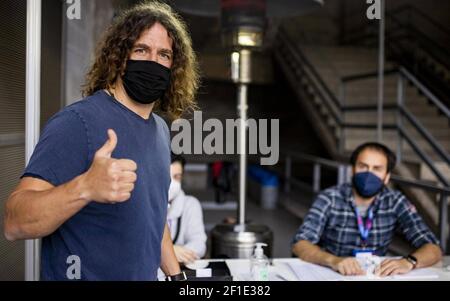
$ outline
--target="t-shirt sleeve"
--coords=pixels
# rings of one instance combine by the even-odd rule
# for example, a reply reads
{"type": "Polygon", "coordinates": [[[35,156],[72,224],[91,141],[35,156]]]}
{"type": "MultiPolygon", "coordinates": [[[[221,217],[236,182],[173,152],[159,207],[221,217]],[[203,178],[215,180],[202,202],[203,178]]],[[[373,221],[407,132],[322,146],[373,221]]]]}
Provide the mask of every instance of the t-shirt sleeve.
{"type": "Polygon", "coordinates": [[[21,178],[26,177],[32,177],[44,180],[56,186],[66,183],[87,170],[88,158],[88,141],[86,128],[84,123],[80,117],[76,112],[68,110],[63,110],[55,115],[49,120],[41,134],[39,141],[21,178]]]}

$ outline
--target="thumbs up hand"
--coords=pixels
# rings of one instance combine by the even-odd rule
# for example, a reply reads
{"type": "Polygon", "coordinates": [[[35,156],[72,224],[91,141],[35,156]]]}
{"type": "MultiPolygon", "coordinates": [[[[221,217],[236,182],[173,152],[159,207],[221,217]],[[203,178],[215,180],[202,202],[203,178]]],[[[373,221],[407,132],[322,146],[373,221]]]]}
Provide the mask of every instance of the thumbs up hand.
{"type": "Polygon", "coordinates": [[[108,139],[102,147],[96,152],[91,166],[88,171],[84,174],[85,194],[83,198],[101,203],[113,203],[127,201],[131,196],[137,176],[136,174],[137,166],[134,161],[126,159],[118,159],[110,158],[118,143],[116,134],[112,129],[108,129],[108,139]]]}
{"type": "Polygon", "coordinates": [[[117,145],[117,136],[113,129],[109,129],[107,133],[108,133],[108,139],[105,143],[101,148],[96,151],[95,157],[98,157],[111,158],[111,155],[117,145]]]}

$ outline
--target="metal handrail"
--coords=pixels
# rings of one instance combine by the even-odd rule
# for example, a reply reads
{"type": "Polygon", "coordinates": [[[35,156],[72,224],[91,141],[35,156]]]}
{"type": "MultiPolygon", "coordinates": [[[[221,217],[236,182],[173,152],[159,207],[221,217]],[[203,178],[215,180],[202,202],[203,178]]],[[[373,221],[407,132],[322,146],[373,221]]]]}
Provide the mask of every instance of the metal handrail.
{"type": "MultiPolygon", "coordinates": [[[[450,31],[441,24],[428,15],[418,9],[410,4],[406,4],[392,10],[386,12],[387,15],[399,14],[404,13],[404,12],[409,10],[414,12],[434,26],[450,38],[450,31]]],[[[357,9],[345,15],[345,19],[352,19],[352,16],[360,15],[361,13],[361,9],[357,9]]]]}
{"type": "MultiPolygon", "coordinates": [[[[350,170],[351,166],[348,163],[330,160],[307,154],[291,151],[281,151],[280,155],[285,157],[285,171],[282,177],[285,183],[284,188],[284,193],[289,193],[291,184],[302,187],[308,186],[307,184],[292,177],[292,158],[297,159],[301,161],[305,161],[313,164],[314,166],[312,179],[313,178],[312,188],[307,188],[315,193],[319,193],[320,189],[321,173],[321,168],[322,166],[338,170],[337,183],[338,185],[347,182],[350,178],[350,170]]],[[[445,254],[446,252],[449,238],[447,230],[448,226],[448,204],[447,199],[450,195],[450,187],[439,187],[420,180],[416,180],[406,179],[396,175],[391,175],[390,181],[401,186],[407,186],[423,190],[440,195],[439,204],[439,235],[440,245],[445,254]]]]}
{"type": "MultiPolygon", "coordinates": [[[[341,120],[339,115],[336,111],[330,104],[326,97],[322,95],[322,93],[319,87],[317,87],[317,85],[314,80],[309,77],[309,75],[307,75],[310,82],[313,88],[317,94],[318,95],[324,100],[326,100],[324,102],[327,107],[327,109],[331,112],[331,116],[335,119],[336,123],[339,124],[341,123],[341,120]]],[[[294,56],[296,56],[294,52],[291,54],[294,56]]]]}
{"type": "MultiPolygon", "coordinates": [[[[379,75],[379,72],[377,71],[372,71],[370,72],[362,73],[358,74],[350,75],[342,77],[341,80],[343,83],[356,81],[363,80],[375,77],[379,75]]],[[[392,68],[384,71],[384,75],[388,75],[398,73],[398,68],[392,68]]]]}
{"type": "MultiPolygon", "coordinates": [[[[377,105],[368,104],[364,104],[362,105],[346,105],[342,106],[343,111],[347,112],[354,111],[376,111],[378,107],[377,106],[377,105]]],[[[397,110],[398,106],[396,105],[390,104],[386,104],[388,105],[384,105],[383,109],[387,111],[393,111],[397,110]]]]}
{"type": "Polygon", "coordinates": [[[441,24],[439,23],[428,15],[423,12],[410,4],[406,4],[389,12],[392,14],[395,14],[402,13],[409,10],[413,11],[438,29],[443,33],[446,34],[450,39],[450,31],[441,24]]]}
{"type": "Polygon", "coordinates": [[[400,67],[399,71],[425,95],[429,100],[433,102],[438,109],[445,115],[449,118],[450,118],[450,111],[433,93],[428,89],[413,75],[406,69],[404,67],[400,67]]]}
{"type": "Polygon", "coordinates": [[[314,80],[318,82],[320,86],[320,88],[316,86],[315,88],[321,97],[326,100],[326,104],[328,108],[332,113],[333,117],[338,125],[342,123],[340,113],[340,107],[341,105],[339,101],[329,89],[327,85],[323,82],[322,77],[318,74],[316,70],[309,61],[303,53],[303,51],[296,45],[292,43],[288,35],[282,27],[279,32],[280,37],[286,44],[290,49],[293,55],[297,57],[309,70],[314,78],[314,80]],[[337,112],[331,105],[328,99],[330,99],[333,104],[339,111],[337,112]],[[296,50],[292,52],[292,48],[296,50]],[[323,93],[327,96],[321,95],[323,93]]]}
{"type": "Polygon", "coordinates": [[[449,183],[439,170],[435,167],[432,161],[426,153],[422,151],[416,142],[407,134],[403,128],[404,127],[399,127],[398,130],[402,138],[405,138],[408,143],[413,149],[416,153],[427,165],[432,171],[439,180],[441,182],[445,185],[445,186],[450,187],[449,183]]]}
{"type": "MultiPolygon", "coordinates": [[[[334,101],[333,97],[333,93],[331,92],[323,81],[320,76],[310,62],[308,61],[300,48],[292,42],[288,34],[288,33],[285,32],[284,28],[281,28],[279,33],[281,37],[289,47],[289,48],[293,48],[297,51],[292,51],[293,55],[297,55],[299,56],[301,61],[308,67],[313,75],[320,84],[327,95],[328,96],[334,101]]],[[[338,104],[338,102],[335,103],[338,104]]]]}
{"type": "Polygon", "coordinates": [[[417,180],[405,179],[399,176],[393,175],[392,174],[391,179],[391,180],[397,183],[429,191],[430,192],[438,194],[445,194],[449,196],[450,196],[450,188],[448,187],[441,187],[429,184],[428,182],[422,181],[417,180]]]}
{"type": "Polygon", "coordinates": [[[448,60],[438,57],[434,54],[433,50],[439,50],[440,54],[445,56],[446,58],[450,58],[450,54],[447,49],[437,42],[425,34],[422,30],[411,24],[405,24],[395,15],[391,13],[387,13],[388,17],[399,26],[400,30],[404,29],[407,31],[413,31],[414,35],[416,41],[419,36],[424,41],[420,44],[427,53],[441,64],[449,68],[448,60]],[[431,45],[433,47],[428,47],[431,45]]]}
{"type": "MultiPolygon", "coordinates": [[[[410,111],[405,108],[402,100],[396,107],[397,112],[399,113],[401,117],[405,117],[409,122],[428,143],[437,154],[448,164],[450,164],[450,156],[446,151],[435,139],[428,131],[410,111]]],[[[446,186],[450,186],[450,184],[445,177],[434,165],[432,161],[426,153],[422,151],[417,144],[404,129],[401,125],[397,124],[394,128],[397,129],[399,136],[405,139],[415,152],[425,163],[431,170],[439,180],[442,183],[446,186]]],[[[388,70],[384,72],[390,74],[396,72],[411,82],[437,107],[450,119],[450,115],[447,114],[448,109],[440,102],[438,98],[423,85],[408,71],[404,68],[401,67],[395,70],[388,70]]],[[[344,86],[347,83],[367,79],[379,75],[375,72],[366,72],[368,73],[357,74],[348,76],[342,79],[341,82],[344,86]]],[[[356,107],[352,108],[353,111],[369,110],[367,106],[363,106],[359,109],[356,107]]],[[[373,128],[368,125],[366,126],[360,126],[356,128],[373,128]]],[[[348,124],[344,124],[344,127],[348,126],[348,124]]],[[[345,87],[342,88],[344,91],[345,87]]],[[[350,126],[354,128],[353,125],[350,126]]]]}
{"type": "Polygon", "coordinates": [[[286,151],[282,152],[282,155],[292,157],[290,158],[298,159],[303,161],[307,161],[319,164],[326,167],[333,168],[339,168],[342,164],[342,163],[335,161],[307,154],[295,152],[293,151],[286,151]]]}
{"type": "MultiPolygon", "coordinates": [[[[394,68],[383,71],[385,75],[388,75],[397,73],[401,73],[404,76],[413,84],[432,102],[433,102],[436,107],[448,118],[450,118],[450,110],[427,88],[410,72],[404,67],[400,67],[398,68],[394,68]]],[[[345,83],[356,81],[363,80],[371,78],[378,76],[378,70],[369,72],[358,74],[349,75],[342,78],[340,82],[345,83]]]]}
{"type": "MultiPolygon", "coordinates": [[[[378,125],[373,123],[371,124],[363,123],[365,124],[353,123],[344,123],[341,125],[345,128],[358,129],[377,129],[378,125]]],[[[385,129],[393,130],[397,130],[397,126],[394,124],[384,124],[383,127],[385,129]]]]}
{"type": "MultiPolygon", "coordinates": [[[[299,160],[321,165],[330,168],[337,169],[343,166],[349,167],[350,165],[348,162],[338,161],[324,158],[291,150],[284,151],[280,151],[280,156],[285,157],[289,157],[290,163],[292,165],[292,159],[297,159],[299,160]]],[[[442,187],[433,185],[426,181],[416,180],[403,178],[396,175],[392,175],[391,180],[400,184],[403,184],[435,193],[442,193],[450,196],[450,187],[442,187]]]]}
{"type": "MultiPolygon", "coordinates": [[[[406,11],[411,11],[428,22],[447,36],[450,37],[450,32],[434,20],[413,6],[409,5],[405,5],[396,9],[386,12],[386,15],[399,29],[394,29],[394,33],[388,33],[388,38],[391,37],[392,43],[388,43],[388,46],[395,54],[398,47],[406,51],[409,50],[401,46],[401,43],[396,43],[406,38],[414,43],[418,43],[420,50],[426,53],[429,58],[433,60],[438,64],[450,71],[450,52],[445,46],[433,39],[432,39],[408,20],[403,20],[401,14],[406,11]],[[399,30],[406,32],[404,38],[398,38],[395,32],[399,30]]],[[[442,98],[448,95],[447,83],[438,77],[436,77],[436,82],[431,84],[435,84],[438,90],[437,93],[441,94],[442,98]]],[[[344,40],[349,43],[361,40],[367,40],[367,38],[376,38],[376,35],[363,33],[344,40]]],[[[362,26],[358,26],[355,30],[346,30],[346,32],[357,32],[362,26]]],[[[421,68],[427,68],[431,73],[435,72],[422,63],[421,68]]],[[[400,61],[404,60],[404,56],[398,56],[398,60],[400,61]]],[[[428,77],[424,75],[423,81],[428,81],[428,77]]],[[[369,26],[373,26],[372,22],[369,26]]],[[[420,72],[417,76],[421,76],[420,72]]]]}
{"type": "Polygon", "coordinates": [[[398,108],[398,109],[402,115],[406,117],[407,119],[416,129],[428,142],[441,157],[441,158],[449,164],[450,164],[450,155],[439,145],[428,131],[427,129],[423,127],[417,119],[409,110],[404,107],[403,107],[398,108]]]}
{"type": "MultiPolygon", "coordinates": [[[[309,79],[313,84],[314,88],[335,119],[337,125],[341,131],[346,128],[361,129],[372,129],[377,127],[373,124],[345,123],[341,117],[345,111],[364,111],[371,110],[370,106],[366,105],[360,106],[345,106],[345,92],[339,102],[336,98],[335,105],[339,111],[337,114],[332,108],[327,98],[323,96],[313,81],[309,79]]],[[[444,149],[410,112],[403,107],[403,101],[396,106],[390,106],[390,110],[397,110],[400,116],[406,118],[426,141],[430,144],[433,150],[446,162],[450,164],[450,157],[444,149]]],[[[400,139],[404,138],[415,152],[425,163],[431,170],[439,180],[442,183],[446,186],[450,186],[446,178],[434,165],[432,161],[427,154],[423,152],[402,126],[397,123],[396,125],[384,125],[385,129],[397,130],[400,139]]],[[[386,74],[398,73],[413,84],[449,118],[450,118],[449,110],[442,103],[438,98],[423,85],[406,69],[401,67],[401,68],[386,70],[386,74]]],[[[295,47],[296,51],[290,50],[296,59],[300,61],[303,65],[308,67],[325,92],[333,101],[334,95],[330,96],[331,92],[322,80],[320,76],[310,62],[303,54],[299,48],[295,47]]],[[[341,91],[345,91],[345,84],[351,82],[370,78],[378,75],[377,71],[359,74],[347,76],[341,79],[341,91]]],[[[283,42],[288,43],[291,48],[293,47],[287,34],[283,33],[283,42]]],[[[343,145],[343,141],[345,137],[341,136],[338,144],[343,145]]]]}

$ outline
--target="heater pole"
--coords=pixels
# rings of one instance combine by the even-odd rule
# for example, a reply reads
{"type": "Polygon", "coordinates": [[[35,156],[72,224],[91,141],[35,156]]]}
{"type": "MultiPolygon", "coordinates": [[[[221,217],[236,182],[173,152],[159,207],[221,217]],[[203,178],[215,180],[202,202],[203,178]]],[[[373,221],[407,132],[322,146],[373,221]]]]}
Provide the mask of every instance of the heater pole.
{"type": "Polygon", "coordinates": [[[246,201],[247,155],[247,133],[248,89],[248,85],[251,81],[251,51],[244,48],[232,54],[231,61],[232,80],[237,84],[237,91],[238,105],[237,107],[239,119],[238,140],[239,164],[239,196],[238,221],[239,229],[243,230],[245,225],[246,201]]]}
{"type": "Polygon", "coordinates": [[[247,133],[246,129],[247,119],[247,115],[248,103],[247,105],[248,88],[247,84],[239,84],[238,89],[238,109],[240,121],[239,126],[239,152],[240,156],[239,167],[239,225],[245,225],[246,189],[246,181],[247,159],[246,155],[247,133]]]}

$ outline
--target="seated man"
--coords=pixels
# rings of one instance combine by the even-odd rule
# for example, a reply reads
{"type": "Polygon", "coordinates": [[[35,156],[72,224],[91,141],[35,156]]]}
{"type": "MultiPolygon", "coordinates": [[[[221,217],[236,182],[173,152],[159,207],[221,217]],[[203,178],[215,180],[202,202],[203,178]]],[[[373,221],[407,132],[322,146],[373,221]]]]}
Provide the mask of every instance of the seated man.
{"type": "Polygon", "coordinates": [[[172,155],[172,162],[170,167],[171,177],[172,180],[169,189],[169,206],[167,220],[174,246],[175,255],[180,263],[189,263],[204,256],[206,251],[206,237],[201,206],[199,201],[195,197],[185,195],[181,187],[181,183],[185,164],[185,159],[180,156],[172,155]]]}
{"type": "Polygon", "coordinates": [[[351,156],[350,161],[353,167],[353,173],[352,184],[345,184],[326,189],[319,194],[295,236],[292,250],[294,254],[303,260],[320,265],[327,266],[344,275],[358,275],[365,274],[357,260],[353,256],[360,252],[368,251],[377,256],[385,256],[397,226],[408,240],[417,250],[411,254],[400,259],[386,259],[375,269],[375,275],[384,276],[407,273],[413,269],[430,266],[438,262],[441,258],[442,254],[435,235],[428,229],[412,204],[399,192],[387,188],[391,173],[395,165],[396,157],[386,146],[378,143],[367,143],[358,147],[351,156]]]}

